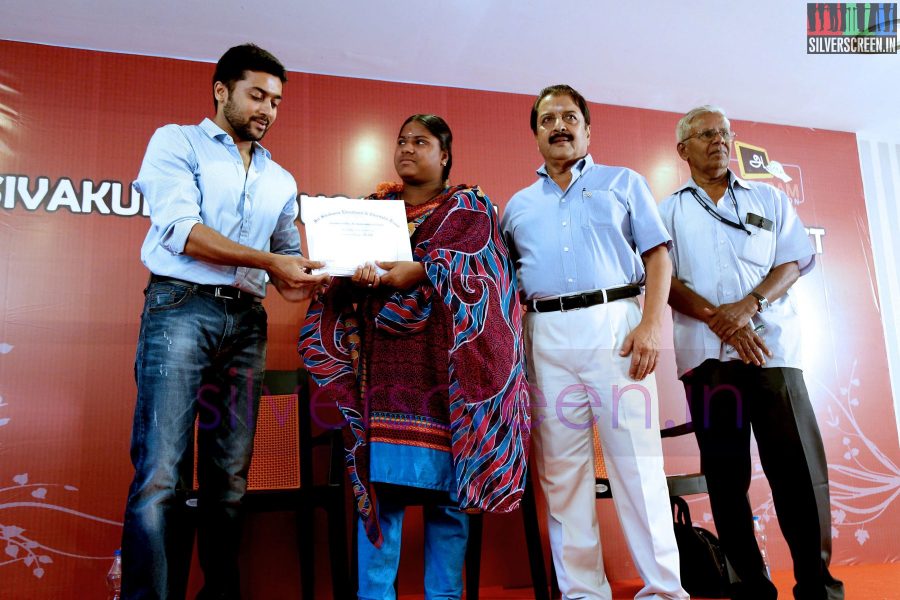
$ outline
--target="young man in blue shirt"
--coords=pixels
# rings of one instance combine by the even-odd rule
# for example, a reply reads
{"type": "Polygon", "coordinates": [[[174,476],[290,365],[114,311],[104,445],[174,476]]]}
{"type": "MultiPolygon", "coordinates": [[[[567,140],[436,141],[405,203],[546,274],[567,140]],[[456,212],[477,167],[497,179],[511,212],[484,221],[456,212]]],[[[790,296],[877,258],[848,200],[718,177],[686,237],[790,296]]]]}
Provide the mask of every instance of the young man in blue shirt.
{"type": "Polygon", "coordinates": [[[135,187],[149,203],[151,224],[140,255],[151,274],[145,297],[135,364],[137,392],[131,451],[135,472],[127,501],[123,537],[123,598],[184,598],[194,530],[186,524],[183,490],[192,482],[194,421],[198,414],[199,556],[205,582],[198,599],[239,599],[238,550],[240,534],[238,506],[245,491],[266,355],[267,317],[260,300],[266,295],[266,273],[284,298],[295,302],[310,297],[326,276],[314,276],[309,271],[322,265],[301,257],[297,217],[296,183],[259,143],[275,121],[287,73],[277,58],[255,45],[247,44],[229,49],[218,62],[212,83],[216,115],[194,126],[166,125],[152,136],[135,187]]]}

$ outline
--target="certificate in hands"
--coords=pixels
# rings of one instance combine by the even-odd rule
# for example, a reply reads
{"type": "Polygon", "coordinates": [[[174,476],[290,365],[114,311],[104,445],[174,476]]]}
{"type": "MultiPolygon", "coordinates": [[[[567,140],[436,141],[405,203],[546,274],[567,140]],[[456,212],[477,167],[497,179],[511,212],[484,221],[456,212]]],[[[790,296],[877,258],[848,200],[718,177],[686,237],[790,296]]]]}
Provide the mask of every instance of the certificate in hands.
{"type": "Polygon", "coordinates": [[[310,260],[325,262],[325,267],[317,272],[325,272],[333,276],[351,276],[359,266],[376,261],[413,261],[404,202],[396,200],[371,200],[302,196],[299,214],[305,227],[310,260]]]}

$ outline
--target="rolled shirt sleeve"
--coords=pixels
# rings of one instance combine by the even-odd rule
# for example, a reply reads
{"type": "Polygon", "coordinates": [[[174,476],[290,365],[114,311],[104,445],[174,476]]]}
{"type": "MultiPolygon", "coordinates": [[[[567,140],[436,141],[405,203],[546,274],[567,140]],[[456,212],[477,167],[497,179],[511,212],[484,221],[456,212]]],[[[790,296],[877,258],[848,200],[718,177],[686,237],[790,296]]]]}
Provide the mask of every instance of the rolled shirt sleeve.
{"type": "Polygon", "coordinates": [[[149,207],[151,223],[159,232],[159,244],[173,255],[182,255],[189,234],[194,225],[202,222],[200,211],[201,193],[196,181],[198,166],[196,157],[190,144],[178,126],[168,125],[157,130],[150,140],[138,177],[133,186],[145,199],[149,207]]]}
{"type": "Polygon", "coordinates": [[[236,243],[259,251],[286,254],[300,254],[300,236],[295,223],[298,212],[296,182],[289,172],[273,161],[268,151],[258,143],[253,144],[249,164],[229,134],[208,118],[197,125],[168,125],[157,130],[151,138],[134,187],[149,208],[151,224],[141,249],[141,260],[152,274],[182,279],[199,284],[230,285],[261,297],[265,296],[265,272],[261,269],[242,266],[216,264],[197,259],[185,253],[185,245],[193,226],[200,223],[236,243]]]}
{"type": "Polygon", "coordinates": [[[278,218],[275,229],[271,238],[270,251],[276,254],[291,255],[301,255],[300,247],[301,243],[299,231],[296,223],[299,212],[296,194],[296,191],[286,204],[278,218]]]}

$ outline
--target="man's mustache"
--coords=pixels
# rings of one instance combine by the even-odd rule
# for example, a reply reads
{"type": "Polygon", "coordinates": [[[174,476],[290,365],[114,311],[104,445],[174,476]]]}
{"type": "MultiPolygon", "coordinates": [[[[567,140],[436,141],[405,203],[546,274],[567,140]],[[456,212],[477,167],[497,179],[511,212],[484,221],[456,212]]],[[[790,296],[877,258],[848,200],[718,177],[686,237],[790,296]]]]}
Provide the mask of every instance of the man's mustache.
{"type": "Polygon", "coordinates": [[[572,141],[574,137],[570,134],[566,133],[557,133],[559,134],[554,134],[550,136],[549,141],[551,144],[561,140],[572,141]]]}

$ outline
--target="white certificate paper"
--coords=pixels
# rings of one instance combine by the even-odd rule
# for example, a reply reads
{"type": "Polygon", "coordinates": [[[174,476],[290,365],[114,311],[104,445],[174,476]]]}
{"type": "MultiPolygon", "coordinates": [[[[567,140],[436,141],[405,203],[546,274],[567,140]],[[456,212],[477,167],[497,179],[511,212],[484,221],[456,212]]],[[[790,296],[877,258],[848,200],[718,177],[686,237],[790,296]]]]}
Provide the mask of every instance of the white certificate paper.
{"type": "Polygon", "coordinates": [[[304,224],[310,259],[325,262],[325,267],[319,271],[335,276],[351,276],[359,266],[376,261],[413,261],[404,202],[398,200],[350,199],[319,196],[313,197],[303,195],[300,204],[300,217],[304,224]]]}

